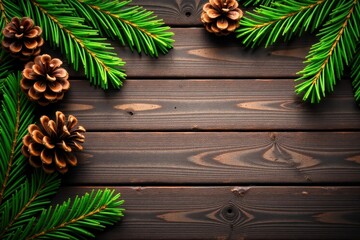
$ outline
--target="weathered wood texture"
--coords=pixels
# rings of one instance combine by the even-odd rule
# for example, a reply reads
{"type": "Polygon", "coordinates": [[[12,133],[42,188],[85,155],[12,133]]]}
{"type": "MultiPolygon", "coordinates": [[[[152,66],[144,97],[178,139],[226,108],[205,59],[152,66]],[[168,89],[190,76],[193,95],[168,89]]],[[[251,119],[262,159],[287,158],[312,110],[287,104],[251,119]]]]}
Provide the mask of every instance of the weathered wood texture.
{"type": "MultiPolygon", "coordinates": [[[[161,55],[156,59],[130,51],[128,47],[123,47],[118,44],[114,44],[115,50],[122,59],[127,63],[124,68],[129,78],[238,78],[289,78],[297,77],[296,73],[304,67],[303,61],[311,45],[314,41],[313,37],[306,37],[294,40],[291,44],[286,44],[282,43],[266,49],[262,48],[255,50],[247,49],[242,45],[240,41],[233,36],[225,37],[217,37],[207,33],[205,29],[201,28],[177,28],[171,30],[175,33],[174,40],[175,38],[174,48],[166,55],[161,55]]],[[[72,72],[71,75],[74,78],[84,75],[80,72],[72,72]]],[[[59,52],[53,51],[54,55],[59,55],[59,52]]]]}
{"type": "Polygon", "coordinates": [[[201,26],[202,24],[200,18],[202,10],[202,6],[208,1],[205,0],[133,0],[130,5],[140,5],[144,7],[149,10],[154,11],[157,16],[165,21],[167,25],[176,26],[201,26]]]}
{"type": "MultiPolygon", "coordinates": [[[[122,221],[103,233],[98,234],[98,239],[106,240],[127,239],[337,239],[360,239],[360,187],[354,187],[175,187],[116,187],[116,191],[121,192],[125,201],[126,215],[122,221]]],[[[91,190],[91,187],[65,188],[58,196],[57,202],[64,200],[69,196],[91,190]]]]}
{"type": "Polygon", "coordinates": [[[88,133],[84,152],[79,155],[79,167],[73,171],[69,178],[68,184],[172,184],[180,185],[185,184],[281,184],[292,183],[303,184],[332,183],[360,183],[360,133],[345,133],[337,132],[333,133],[321,132],[278,133],[274,132],[240,133],[227,132],[223,133],[189,133],[175,132],[165,133],[161,132],[133,133],[113,133],[109,132],[105,133],[88,133]]]}
{"type": "Polygon", "coordinates": [[[330,94],[321,104],[313,105],[303,102],[294,92],[296,73],[304,67],[303,61],[310,47],[317,39],[312,36],[305,36],[286,44],[280,43],[266,49],[262,48],[255,50],[246,49],[235,36],[217,37],[207,33],[201,25],[200,16],[202,5],[208,0],[133,0],[133,5],[141,5],[154,12],[173,28],[175,42],[174,47],[167,55],[154,59],[133,53],[128,48],[114,44],[115,50],[127,63],[125,67],[129,79],[120,91],[95,89],[84,79],[83,72],[71,72],[71,90],[60,104],[50,106],[44,111],[48,114],[57,109],[77,116],[81,125],[87,128],[85,151],[79,154],[79,166],[65,176],[65,184],[55,201],[60,201],[89,190],[96,186],[113,187],[122,194],[125,201],[126,215],[123,221],[99,235],[98,239],[312,239],[360,239],[360,111],[354,102],[350,82],[344,79],[336,86],[334,94],[330,94]]]}
{"type": "Polygon", "coordinates": [[[72,81],[72,87],[65,100],[59,107],[67,113],[75,114],[88,130],[109,130],[113,131],[124,130],[130,131],[135,130],[270,130],[286,130],[298,129],[303,130],[313,129],[342,130],[360,129],[360,112],[354,101],[350,82],[345,80],[337,86],[335,94],[331,95],[320,104],[312,106],[302,102],[301,98],[294,93],[294,81],[290,79],[240,80],[231,80],[219,79],[212,80],[128,80],[122,90],[105,93],[101,90],[94,90],[87,81],[72,81]]]}

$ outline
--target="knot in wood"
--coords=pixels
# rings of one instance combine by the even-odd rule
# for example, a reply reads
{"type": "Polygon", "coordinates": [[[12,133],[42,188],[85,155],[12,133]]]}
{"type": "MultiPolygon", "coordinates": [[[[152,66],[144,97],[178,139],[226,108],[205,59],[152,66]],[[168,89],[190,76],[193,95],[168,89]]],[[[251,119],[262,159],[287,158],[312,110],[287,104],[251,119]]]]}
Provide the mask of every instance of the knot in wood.
{"type": "Polygon", "coordinates": [[[237,206],[231,203],[229,203],[229,204],[223,207],[221,211],[221,214],[224,219],[230,222],[234,222],[239,220],[238,219],[241,217],[241,213],[237,206]]]}

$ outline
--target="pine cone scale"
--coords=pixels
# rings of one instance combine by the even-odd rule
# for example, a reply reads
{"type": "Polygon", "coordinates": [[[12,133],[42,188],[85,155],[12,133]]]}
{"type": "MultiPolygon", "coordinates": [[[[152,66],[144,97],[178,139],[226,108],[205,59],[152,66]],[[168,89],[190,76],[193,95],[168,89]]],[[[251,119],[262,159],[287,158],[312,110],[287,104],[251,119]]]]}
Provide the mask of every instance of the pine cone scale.
{"type": "Polygon", "coordinates": [[[31,135],[32,138],[36,143],[41,144],[43,143],[43,140],[44,136],[40,130],[34,130],[31,135]]]}
{"type": "Polygon", "coordinates": [[[41,143],[48,149],[52,149],[56,147],[55,146],[52,142],[52,139],[48,136],[44,136],[41,143]]]}
{"type": "Polygon", "coordinates": [[[46,88],[46,84],[45,84],[42,82],[35,82],[33,85],[34,90],[38,93],[42,93],[45,92],[46,88]]]}
{"type": "Polygon", "coordinates": [[[14,42],[10,44],[10,51],[14,52],[12,53],[17,53],[21,51],[22,47],[22,46],[21,42],[14,42]]]}
{"type": "Polygon", "coordinates": [[[28,151],[30,155],[35,156],[36,156],[36,157],[41,155],[41,153],[42,149],[38,146],[39,145],[35,143],[31,143],[28,147],[28,151]]]}
{"type": "MultiPolygon", "coordinates": [[[[28,90],[28,95],[32,101],[37,101],[42,97],[41,93],[37,92],[33,87],[29,89],[28,90]]],[[[26,88],[21,87],[24,89],[26,88]]]]}
{"type": "Polygon", "coordinates": [[[29,160],[30,165],[36,168],[38,168],[42,166],[42,163],[38,161],[38,158],[33,156],[31,156],[30,155],[29,160]]]}
{"type": "Polygon", "coordinates": [[[24,41],[24,43],[25,47],[32,50],[32,49],[36,49],[38,47],[38,43],[35,41],[24,41]]]}
{"type": "Polygon", "coordinates": [[[227,21],[224,19],[219,19],[216,23],[217,28],[221,29],[219,30],[223,30],[227,29],[228,25],[229,25],[227,21]]]}
{"type": "Polygon", "coordinates": [[[46,165],[50,165],[53,161],[53,157],[54,151],[53,151],[49,149],[46,148],[41,151],[40,159],[42,163],[46,165]]]}
{"type": "Polygon", "coordinates": [[[66,163],[65,156],[59,152],[55,152],[55,163],[58,168],[62,169],[66,168],[67,164],[66,163]]]}
{"type": "Polygon", "coordinates": [[[49,84],[49,88],[50,88],[52,92],[57,93],[63,92],[62,91],[63,89],[61,83],[59,82],[54,82],[49,84]]]}

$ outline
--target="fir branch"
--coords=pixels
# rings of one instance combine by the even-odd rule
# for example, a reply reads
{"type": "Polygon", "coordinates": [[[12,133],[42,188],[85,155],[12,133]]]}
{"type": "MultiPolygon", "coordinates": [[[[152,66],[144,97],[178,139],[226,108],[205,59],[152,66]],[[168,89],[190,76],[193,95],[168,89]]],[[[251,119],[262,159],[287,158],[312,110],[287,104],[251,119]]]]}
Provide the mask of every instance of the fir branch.
{"type": "Polygon", "coordinates": [[[339,4],[333,11],[330,16],[330,20],[325,23],[324,27],[318,34],[321,38],[319,43],[313,45],[308,56],[306,61],[307,65],[303,70],[298,73],[303,75],[296,81],[303,81],[295,87],[298,94],[305,92],[303,99],[304,100],[310,99],[312,103],[320,101],[328,91],[332,91],[337,79],[340,79],[343,73],[344,68],[344,64],[348,65],[352,59],[352,57],[356,50],[356,45],[360,37],[360,27],[358,23],[360,22],[360,5],[358,0],[348,1],[350,0],[343,0],[338,3],[339,4]]]}
{"type": "Polygon", "coordinates": [[[27,225],[31,220],[35,216],[40,212],[50,203],[49,197],[55,194],[60,186],[60,180],[57,174],[47,175],[42,170],[37,170],[32,174],[31,181],[27,179],[13,195],[10,199],[3,203],[0,209],[2,213],[0,219],[0,239],[6,239],[15,231],[19,228],[27,225]]]}
{"type": "Polygon", "coordinates": [[[337,3],[337,1],[329,0],[290,0],[288,1],[274,1],[271,7],[267,6],[262,6],[256,9],[255,13],[247,12],[248,16],[243,18],[241,21],[241,27],[236,30],[238,38],[243,37],[243,42],[245,45],[253,47],[260,44],[265,43],[265,47],[269,46],[279,39],[279,37],[283,37],[287,40],[291,39],[296,34],[301,35],[305,31],[311,30],[311,32],[317,29],[323,22],[337,3]]]}
{"type": "Polygon", "coordinates": [[[99,29],[102,36],[107,36],[113,39],[119,39],[122,44],[126,42],[132,51],[136,49],[139,53],[143,52],[148,55],[157,57],[159,51],[164,54],[168,52],[172,47],[173,40],[171,38],[174,34],[168,31],[170,28],[164,25],[163,19],[158,19],[152,12],[148,11],[143,8],[138,6],[126,7],[132,0],[118,1],[120,0],[106,2],[99,0],[64,0],[67,3],[75,9],[77,15],[86,19],[88,23],[92,25],[95,29],[99,29]]]}
{"type": "Polygon", "coordinates": [[[87,229],[94,229],[101,230],[107,225],[112,225],[123,216],[123,209],[118,207],[123,204],[123,200],[119,200],[120,194],[115,195],[113,190],[106,189],[104,190],[98,190],[95,194],[94,190],[90,193],[86,193],[82,198],[76,197],[72,203],[70,199],[61,205],[57,205],[53,210],[52,206],[48,209],[43,211],[35,223],[35,219],[32,220],[35,224],[34,226],[21,229],[21,235],[19,234],[20,230],[14,234],[21,239],[52,239],[56,238],[69,239],[78,239],[82,236],[91,237],[95,236],[87,229]]]}
{"type": "Polygon", "coordinates": [[[52,46],[60,47],[61,52],[65,54],[69,62],[77,72],[80,64],[84,67],[85,75],[89,78],[91,83],[104,89],[108,89],[108,82],[110,82],[114,88],[119,88],[126,76],[123,69],[120,69],[125,63],[113,53],[111,44],[106,42],[106,38],[100,38],[97,31],[84,24],[84,19],[79,17],[73,16],[74,9],[60,0],[31,0],[27,1],[21,1],[21,4],[24,9],[25,13],[33,18],[35,22],[43,28],[43,32],[44,38],[50,42],[52,46]]]}
{"type": "Polygon", "coordinates": [[[360,44],[359,42],[358,46],[355,56],[352,63],[351,72],[352,83],[354,90],[354,96],[356,101],[360,104],[360,44]]]}
{"type": "MultiPolygon", "coordinates": [[[[12,72],[13,72],[15,64],[15,59],[11,57],[8,53],[4,52],[4,50],[2,49],[0,49],[0,79],[6,79],[5,78],[12,72]]],[[[0,80],[0,81],[1,83],[2,81],[0,80]]]]}
{"type": "Polygon", "coordinates": [[[271,6],[274,1],[275,0],[243,0],[245,1],[240,1],[238,2],[242,4],[246,7],[250,5],[255,6],[260,6],[258,5],[265,6],[271,6]]]}
{"type": "Polygon", "coordinates": [[[1,106],[0,119],[0,127],[1,131],[0,140],[0,206],[2,201],[8,199],[15,190],[23,183],[25,178],[24,174],[26,159],[21,153],[22,139],[27,133],[27,126],[33,122],[33,116],[34,106],[28,100],[25,95],[21,91],[20,84],[21,72],[16,75],[14,74],[9,75],[3,83],[2,91],[3,98],[1,106]]]}

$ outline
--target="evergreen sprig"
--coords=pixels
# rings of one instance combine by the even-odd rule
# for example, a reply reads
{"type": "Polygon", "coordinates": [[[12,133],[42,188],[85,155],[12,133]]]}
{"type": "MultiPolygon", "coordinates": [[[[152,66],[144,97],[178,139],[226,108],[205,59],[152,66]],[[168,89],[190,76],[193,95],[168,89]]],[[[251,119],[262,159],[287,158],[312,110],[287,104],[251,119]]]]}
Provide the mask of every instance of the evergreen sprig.
{"type": "Polygon", "coordinates": [[[24,239],[28,240],[33,239],[79,239],[82,237],[94,237],[93,233],[92,233],[86,229],[91,229],[102,230],[105,226],[113,224],[121,218],[123,209],[118,207],[123,204],[123,200],[119,200],[120,194],[114,194],[114,191],[107,189],[103,190],[99,190],[88,193],[81,197],[81,198],[77,196],[72,202],[70,199],[59,205],[54,208],[50,207],[49,209],[43,211],[38,219],[34,218],[30,225],[20,231],[17,231],[14,235],[13,239],[24,239]]]}
{"type": "Polygon", "coordinates": [[[357,50],[357,51],[353,60],[351,72],[351,78],[353,79],[352,83],[354,90],[355,99],[359,104],[360,102],[360,45],[359,43],[357,50]]]}
{"type": "MultiPolygon", "coordinates": [[[[313,103],[318,102],[329,92],[333,91],[337,80],[341,79],[345,66],[353,66],[356,70],[355,61],[351,61],[354,56],[356,48],[360,38],[360,5],[359,0],[341,0],[337,1],[329,0],[292,0],[286,1],[278,0],[274,0],[269,3],[256,8],[254,12],[247,12],[247,17],[243,18],[240,23],[240,27],[237,31],[237,37],[241,37],[244,44],[253,47],[258,46],[263,44],[267,47],[282,38],[288,40],[296,36],[301,36],[305,31],[312,32],[320,29],[318,34],[320,41],[312,46],[310,52],[306,58],[306,67],[297,74],[302,74],[296,81],[301,82],[297,85],[295,90],[297,94],[303,94],[303,100],[309,100],[313,103]]],[[[244,1],[256,4],[258,1],[254,0],[244,1]]],[[[356,89],[356,80],[354,86],[356,89]]]]}
{"type": "Polygon", "coordinates": [[[271,6],[262,6],[256,9],[254,13],[250,12],[241,21],[241,26],[237,31],[237,37],[244,37],[243,42],[248,46],[253,47],[265,43],[265,48],[275,42],[280,38],[291,39],[295,34],[300,35],[309,30],[312,32],[320,26],[331,10],[336,1],[321,0],[317,1],[311,0],[290,0],[288,1],[274,1],[271,6]]]}
{"type": "Polygon", "coordinates": [[[26,179],[24,183],[17,189],[10,199],[9,199],[0,206],[0,239],[4,239],[9,238],[11,234],[24,225],[30,224],[32,218],[37,216],[37,214],[42,212],[43,208],[48,206],[50,202],[49,198],[55,194],[60,185],[60,179],[57,174],[47,175],[42,171],[35,171],[32,175],[30,180],[26,179]]]}
{"type": "Polygon", "coordinates": [[[122,45],[127,44],[133,52],[135,48],[139,53],[143,52],[148,55],[155,57],[158,57],[159,51],[164,54],[168,52],[172,47],[173,40],[171,38],[174,34],[168,31],[170,28],[164,25],[163,19],[159,19],[150,11],[148,11],[139,6],[127,7],[131,0],[121,1],[117,0],[113,1],[91,0],[80,0],[76,1],[70,0],[64,0],[67,3],[75,9],[78,16],[85,18],[87,22],[96,29],[99,29],[101,35],[109,37],[113,39],[118,39],[122,45]]]}
{"type": "Polygon", "coordinates": [[[84,68],[85,75],[90,79],[91,83],[104,89],[108,89],[108,82],[110,82],[114,88],[118,88],[122,85],[122,81],[126,76],[123,69],[118,68],[123,66],[126,63],[116,56],[110,43],[106,42],[106,38],[103,38],[98,35],[98,31],[85,24],[84,19],[73,15],[75,10],[68,5],[60,0],[31,0],[27,1],[20,1],[21,5],[25,12],[25,15],[30,16],[38,24],[42,27],[44,37],[52,45],[60,48],[61,52],[64,53],[68,60],[77,72],[81,63],[84,68]]]}
{"type": "Polygon", "coordinates": [[[253,6],[260,6],[258,5],[266,6],[270,6],[272,4],[273,0],[243,0],[245,1],[240,1],[240,3],[242,3],[245,7],[248,6],[252,5],[253,6]]]}
{"type": "Polygon", "coordinates": [[[118,57],[107,37],[119,40],[120,44],[127,44],[131,50],[135,49],[140,53],[142,52],[150,56],[157,57],[161,53],[166,53],[172,48],[173,38],[172,40],[173,33],[169,31],[169,27],[164,24],[163,20],[157,18],[153,13],[138,6],[127,7],[131,0],[118,1],[86,0],[0,0],[0,6],[1,14],[0,23],[0,27],[4,27],[7,22],[14,16],[20,17],[24,15],[33,18],[36,24],[42,27],[44,38],[49,42],[51,46],[59,48],[76,71],[81,67],[83,68],[86,76],[93,85],[106,89],[111,85],[115,88],[120,88],[126,77],[124,67],[125,63],[122,59],[118,57]]]}
{"type": "Polygon", "coordinates": [[[341,79],[346,64],[347,66],[351,62],[356,50],[356,46],[360,36],[360,29],[359,25],[360,21],[360,4],[358,4],[357,0],[353,1],[344,0],[338,2],[338,6],[333,10],[328,21],[324,24],[324,28],[321,29],[318,35],[320,37],[320,42],[313,45],[308,56],[306,61],[307,65],[303,70],[298,73],[302,75],[297,81],[303,81],[296,86],[296,92],[299,93],[305,92],[303,100],[310,98],[312,102],[318,102],[329,91],[333,91],[333,88],[337,80],[341,79]]]}
{"type": "Polygon", "coordinates": [[[27,133],[27,126],[33,122],[34,118],[34,108],[33,104],[29,102],[25,95],[21,92],[19,80],[21,73],[15,74],[10,74],[4,81],[1,89],[2,95],[2,99],[0,117],[0,205],[4,201],[10,198],[13,193],[19,188],[26,178],[24,174],[26,165],[26,160],[21,151],[22,143],[22,139],[27,133]]]}
{"type": "Polygon", "coordinates": [[[5,80],[1,81],[0,96],[2,96],[0,116],[0,239],[8,240],[29,239],[80,239],[84,237],[94,236],[88,229],[102,229],[107,225],[113,224],[123,216],[123,209],[119,207],[123,202],[120,198],[120,194],[116,194],[109,189],[94,191],[87,193],[81,198],[77,197],[72,201],[70,199],[63,204],[47,208],[50,203],[50,199],[58,190],[60,186],[60,179],[57,174],[47,175],[40,170],[33,171],[30,178],[26,174],[27,161],[21,152],[23,136],[27,135],[27,128],[33,122],[35,105],[31,104],[20,89],[21,72],[10,74],[5,80]]]}

